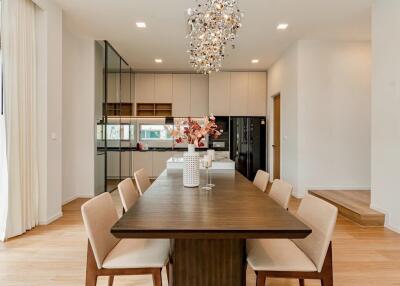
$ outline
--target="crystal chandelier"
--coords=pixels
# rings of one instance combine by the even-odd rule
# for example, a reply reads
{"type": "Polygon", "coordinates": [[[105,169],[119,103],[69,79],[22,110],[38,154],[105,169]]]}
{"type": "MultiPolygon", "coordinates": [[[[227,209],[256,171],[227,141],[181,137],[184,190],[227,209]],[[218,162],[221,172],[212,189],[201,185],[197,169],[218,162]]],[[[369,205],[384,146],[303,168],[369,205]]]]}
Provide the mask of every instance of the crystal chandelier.
{"type": "MultiPolygon", "coordinates": [[[[220,71],[228,43],[233,42],[237,36],[237,32],[241,25],[240,21],[243,15],[238,8],[236,0],[205,0],[205,3],[199,3],[196,8],[188,10],[189,17],[188,20],[189,31],[188,36],[190,38],[189,49],[189,62],[197,72],[208,74],[214,71],[220,71]]],[[[235,48],[234,43],[231,48],[235,48]]]]}

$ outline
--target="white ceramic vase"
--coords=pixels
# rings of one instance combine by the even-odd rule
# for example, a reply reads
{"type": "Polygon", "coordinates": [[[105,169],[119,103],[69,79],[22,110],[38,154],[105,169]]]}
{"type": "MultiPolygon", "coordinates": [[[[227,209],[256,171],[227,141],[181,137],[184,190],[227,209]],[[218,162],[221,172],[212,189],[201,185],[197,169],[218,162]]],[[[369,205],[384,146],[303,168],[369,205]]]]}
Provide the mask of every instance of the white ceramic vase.
{"type": "Polygon", "coordinates": [[[188,151],[183,154],[184,161],[183,176],[183,185],[186,187],[198,187],[200,183],[200,175],[199,168],[200,170],[199,161],[199,155],[195,150],[195,145],[193,144],[189,144],[188,147],[188,151]]]}

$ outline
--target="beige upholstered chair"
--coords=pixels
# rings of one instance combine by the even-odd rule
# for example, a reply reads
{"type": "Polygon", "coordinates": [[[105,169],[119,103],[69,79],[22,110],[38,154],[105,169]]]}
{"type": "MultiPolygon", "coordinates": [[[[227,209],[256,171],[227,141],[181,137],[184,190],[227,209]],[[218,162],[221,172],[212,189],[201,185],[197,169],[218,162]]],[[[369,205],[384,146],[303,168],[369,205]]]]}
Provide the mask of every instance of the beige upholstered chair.
{"type": "Polygon", "coordinates": [[[169,255],[169,241],[161,239],[117,239],[109,232],[112,226],[119,219],[111,197],[110,193],[104,193],[94,198],[83,204],[81,210],[86,231],[89,240],[88,247],[86,277],[86,286],[96,286],[98,276],[109,276],[109,285],[113,284],[114,275],[139,275],[148,274],[153,275],[154,286],[161,286],[161,269],[167,264],[169,255]]]}
{"type": "Polygon", "coordinates": [[[139,191],[140,195],[143,195],[146,190],[150,187],[151,183],[149,178],[144,168],[143,168],[139,170],[135,172],[134,171],[134,176],[136,183],[136,185],[139,191]]]}
{"type": "Polygon", "coordinates": [[[261,191],[265,192],[267,188],[270,176],[269,173],[266,172],[262,170],[258,170],[254,179],[253,184],[258,187],[261,191]]]}
{"type": "Polygon", "coordinates": [[[284,182],[284,181],[279,179],[275,179],[273,182],[271,189],[269,193],[269,196],[282,206],[283,208],[288,209],[289,203],[293,188],[289,183],[284,182]]]}
{"type": "Polygon", "coordinates": [[[312,229],[312,233],[304,239],[297,239],[293,240],[285,239],[270,239],[250,240],[247,242],[248,264],[256,272],[257,278],[257,286],[264,286],[266,277],[298,278],[301,286],[304,286],[304,279],[316,279],[321,280],[323,286],[333,286],[332,249],[331,240],[336,222],[337,214],[337,208],[329,203],[308,194],[302,201],[297,212],[297,217],[312,229]]]}
{"type": "Polygon", "coordinates": [[[123,206],[124,212],[128,211],[129,208],[133,205],[134,205],[140,195],[139,191],[136,191],[131,178],[127,178],[118,184],[118,189],[121,200],[123,206]]]}

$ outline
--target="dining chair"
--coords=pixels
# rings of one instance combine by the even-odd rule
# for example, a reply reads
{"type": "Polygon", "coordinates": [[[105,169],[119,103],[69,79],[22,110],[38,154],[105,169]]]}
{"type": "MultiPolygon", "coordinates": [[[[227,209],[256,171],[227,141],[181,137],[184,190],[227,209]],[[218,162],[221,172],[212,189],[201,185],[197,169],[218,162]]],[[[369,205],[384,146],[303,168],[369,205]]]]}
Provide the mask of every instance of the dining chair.
{"type": "Polygon", "coordinates": [[[167,265],[169,254],[169,240],[161,239],[118,239],[113,236],[110,231],[112,227],[118,219],[118,215],[111,196],[108,192],[91,199],[82,205],[81,210],[85,228],[88,238],[87,264],[86,273],[86,286],[96,286],[98,276],[109,276],[108,286],[112,286],[115,275],[142,275],[147,274],[152,275],[154,286],[162,286],[161,275],[162,268],[167,265]]]}
{"type": "Polygon", "coordinates": [[[258,170],[255,177],[253,181],[253,184],[258,187],[261,191],[265,192],[267,188],[270,176],[269,173],[266,172],[262,170],[258,170]]]}
{"type": "Polygon", "coordinates": [[[150,187],[151,183],[146,171],[143,167],[142,169],[138,170],[139,171],[134,172],[134,176],[137,188],[138,188],[140,195],[143,195],[146,190],[150,187]]]}
{"type": "Polygon", "coordinates": [[[131,206],[135,204],[140,195],[139,191],[135,190],[135,188],[131,178],[127,178],[118,184],[118,189],[120,197],[123,207],[123,211],[126,212],[131,206]]]}
{"type": "Polygon", "coordinates": [[[289,203],[291,196],[293,188],[294,187],[290,184],[284,181],[279,179],[275,179],[272,184],[271,189],[268,195],[273,199],[285,209],[288,210],[289,203]]]}
{"type": "Polygon", "coordinates": [[[333,286],[332,247],[331,241],[336,222],[338,212],[336,207],[322,200],[311,195],[307,195],[302,201],[297,212],[296,216],[312,229],[312,233],[304,239],[267,239],[251,240],[247,241],[248,265],[255,271],[257,278],[256,286],[265,286],[266,277],[287,278],[295,278],[299,279],[300,286],[304,286],[304,279],[316,279],[321,280],[322,286],[333,286]]]}

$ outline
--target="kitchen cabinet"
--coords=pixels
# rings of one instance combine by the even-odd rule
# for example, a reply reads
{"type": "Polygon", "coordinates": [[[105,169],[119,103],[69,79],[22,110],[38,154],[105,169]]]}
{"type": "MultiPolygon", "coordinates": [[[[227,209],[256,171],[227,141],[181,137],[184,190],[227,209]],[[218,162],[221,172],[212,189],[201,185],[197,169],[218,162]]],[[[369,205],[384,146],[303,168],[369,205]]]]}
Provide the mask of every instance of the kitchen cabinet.
{"type": "Polygon", "coordinates": [[[112,103],[113,102],[119,102],[120,100],[120,73],[108,73],[107,76],[107,101],[112,103]]]}
{"type": "Polygon", "coordinates": [[[172,101],[172,74],[155,74],[154,95],[154,103],[171,103],[172,101]]]}
{"type": "Polygon", "coordinates": [[[191,74],[190,77],[190,116],[195,117],[201,117],[205,116],[209,114],[209,91],[208,76],[200,74],[191,74]]]}
{"type": "Polygon", "coordinates": [[[247,111],[248,115],[257,116],[266,116],[267,84],[267,76],[266,72],[249,72],[249,89],[247,105],[247,111]]]}
{"type": "Polygon", "coordinates": [[[230,89],[230,112],[229,112],[231,116],[241,116],[252,115],[248,113],[247,106],[249,90],[249,72],[231,72],[230,89]]]}
{"type": "Polygon", "coordinates": [[[209,113],[214,115],[223,116],[229,116],[230,114],[229,101],[230,103],[230,92],[231,84],[230,86],[231,78],[231,73],[227,72],[218,72],[209,74],[209,113]]]}
{"type": "Polygon", "coordinates": [[[120,152],[118,151],[108,151],[107,154],[107,178],[110,179],[119,179],[120,175],[120,152]]]}
{"type": "Polygon", "coordinates": [[[152,73],[136,73],[135,76],[135,98],[136,103],[154,103],[155,97],[155,75],[152,73]]]}
{"type": "Polygon", "coordinates": [[[133,173],[138,170],[142,168],[144,168],[149,176],[152,176],[153,164],[153,158],[152,151],[148,151],[144,152],[134,151],[133,154],[133,173]]]}
{"type": "Polygon", "coordinates": [[[130,103],[131,101],[131,85],[130,80],[131,76],[130,72],[124,72],[122,73],[121,74],[121,82],[120,86],[121,94],[121,102],[126,103],[130,103]]]}
{"type": "Polygon", "coordinates": [[[153,154],[153,167],[152,176],[154,177],[158,177],[166,168],[166,163],[169,158],[173,157],[174,153],[175,152],[169,151],[154,151],[153,154]]]}
{"type": "Polygon", "coordinates": [[[190,85],[190,74],[173,74],[173,94],[172,115],[175,117],[186,117],[190,115],[190,94],[191,90],[190,85]]]}
{"type": "Polygon", "coordinates": [[[121,154],[121,176],[124,180],[124,178],[132,177],[133,175],[131,164],[131,151],[122,151],[121,154]]]}

